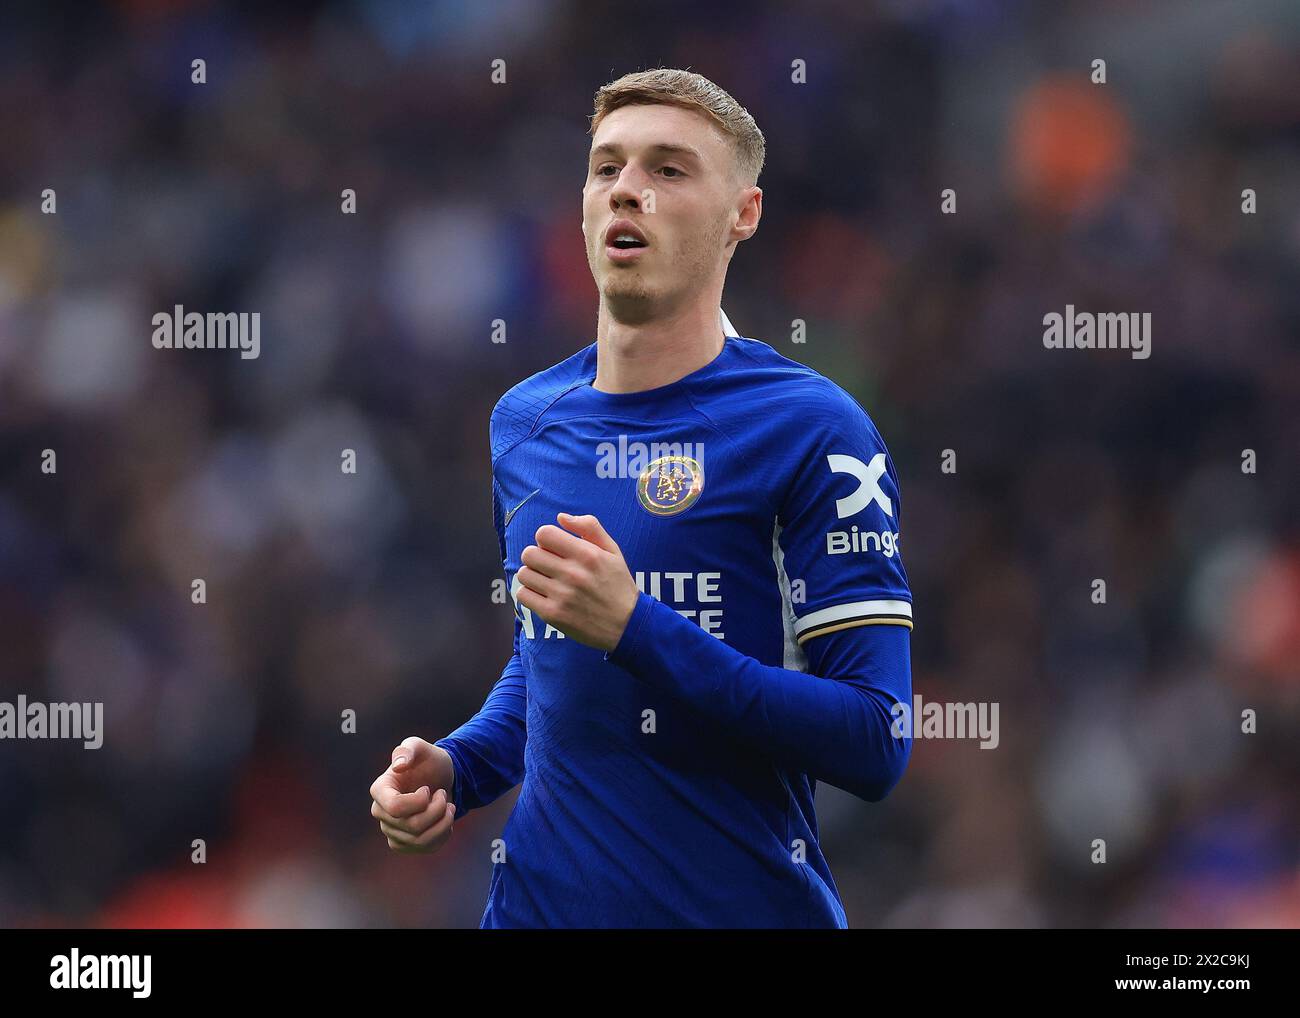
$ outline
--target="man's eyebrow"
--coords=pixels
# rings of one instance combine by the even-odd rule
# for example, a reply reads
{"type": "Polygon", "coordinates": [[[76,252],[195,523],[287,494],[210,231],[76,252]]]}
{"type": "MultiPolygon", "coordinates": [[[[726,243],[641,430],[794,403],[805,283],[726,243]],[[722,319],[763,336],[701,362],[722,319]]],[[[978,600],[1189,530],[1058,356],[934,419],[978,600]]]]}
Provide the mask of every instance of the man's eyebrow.
{"type": "MultiPolygon", "coordinates": [[[[703,162],[703,157],[699,151],[689,145],[665,142],[649,146],[650,150],[655,152],[689,157],[698,162],[703,162]]],[[[623,149],[619,145],[606,142],[592,148],[589,158],[594,158],[599,155],[619,155],[623,149]]]]}

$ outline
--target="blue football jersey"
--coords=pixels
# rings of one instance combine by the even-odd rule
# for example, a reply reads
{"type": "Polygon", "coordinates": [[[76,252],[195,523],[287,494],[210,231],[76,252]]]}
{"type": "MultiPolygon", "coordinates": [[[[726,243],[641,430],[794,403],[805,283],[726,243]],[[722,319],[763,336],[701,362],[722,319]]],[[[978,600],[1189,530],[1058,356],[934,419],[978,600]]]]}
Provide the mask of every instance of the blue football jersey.
{"type": "Polygon", "coordinates": [[[523,781],[494,868],[482,926],[846,926],[844,909],[818,841],[813,796],[819,778],[871,799],[883,797],[904,767],[910,746],[884,736],[893,702],[911,702],[906,650],[913,610],[900,544],[899,481],[884,442],[862,406],[837,384],[756,340],[729,336],[715,360],[667,386],[627,394],[596,390],[596,344],[514,386],[497,404],[490,419],[494,518],[515,613],[515,652],[479,716],[441,741],[455,763],[458,817],[523,781]],[[619,648],[607,653],[569,638],[516,601],[521,554],[559,513],[595,515],[622,551],[642,595],[619,648]],[[809,671],[818,654],[849,657],[849,647],[893,655],[853,687],[809,671]],[[874,777],[876,757],[892,768],[885,780],[874,777]]]}

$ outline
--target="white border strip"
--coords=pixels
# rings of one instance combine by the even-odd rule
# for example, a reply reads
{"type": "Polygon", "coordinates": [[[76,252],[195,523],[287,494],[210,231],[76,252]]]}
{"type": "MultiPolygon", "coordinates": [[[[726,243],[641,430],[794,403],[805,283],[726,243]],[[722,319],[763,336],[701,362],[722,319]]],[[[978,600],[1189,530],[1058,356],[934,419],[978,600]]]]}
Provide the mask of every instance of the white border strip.
{"type": "Polygon", "coordinates": [[[903,616],[910,620],[912,616],[911,603],[900,600],[874,600],[837,605],[816,611],[795,621],[795,633],[797,637],[812,628],[844,620],[876,615],[903,616]]]}

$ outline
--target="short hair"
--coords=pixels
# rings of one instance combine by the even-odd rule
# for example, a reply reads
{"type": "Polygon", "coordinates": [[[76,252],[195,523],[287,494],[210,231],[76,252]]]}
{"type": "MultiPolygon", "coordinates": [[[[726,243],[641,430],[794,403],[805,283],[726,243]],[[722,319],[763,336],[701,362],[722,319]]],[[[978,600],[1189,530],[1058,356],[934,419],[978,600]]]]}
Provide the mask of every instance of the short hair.
{"type": "Polygon", "coordinates": [[[756,182],[765,162],[765,140],[752,115],[727,92],[700,74],[678,69],[660,68],[627,74],[601,87],[595,94],[589,134],[593,135],[604,118],[614,110],[630,105],[670,105],[701,112],[711,118],[730,139],[740,176],[752,187],[756,182]]]}

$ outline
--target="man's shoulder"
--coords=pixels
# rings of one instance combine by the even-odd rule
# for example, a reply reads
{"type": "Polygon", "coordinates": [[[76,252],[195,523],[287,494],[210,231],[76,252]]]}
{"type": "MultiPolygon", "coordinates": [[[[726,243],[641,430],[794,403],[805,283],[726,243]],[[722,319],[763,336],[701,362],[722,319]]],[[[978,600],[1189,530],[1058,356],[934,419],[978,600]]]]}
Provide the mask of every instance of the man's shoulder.
{"type": "Polygon", "coordinates": [[[490,428],[492,455],[494,459],[503,451],[530,433],[536,422],[547,408],[566,392],[594,377],[596,344],[592,343],[556,364],[531,375],[512,386],[495,404],[490,416],[490,428]]]}
{"type": "Polygon", "coordinates": [[[806,426],[839,427],[847,418],[871,421],[865,409],[853,395],[836,382],[813,368],[783,355],[770,345],[758,339],[738,338],[739,368],[719,386],[720,403],[760,413],[765,417],[796,419],[806,426]]]}

